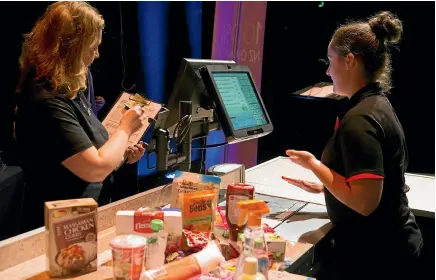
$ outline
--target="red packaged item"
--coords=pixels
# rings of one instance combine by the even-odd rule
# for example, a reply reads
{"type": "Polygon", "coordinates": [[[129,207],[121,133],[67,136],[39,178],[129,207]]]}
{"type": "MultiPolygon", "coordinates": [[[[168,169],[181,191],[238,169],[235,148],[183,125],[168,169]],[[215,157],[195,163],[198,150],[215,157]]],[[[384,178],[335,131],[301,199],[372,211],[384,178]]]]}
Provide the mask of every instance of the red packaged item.
{"type": "Polygon", "coordinates": [[[144,233],[153,233],[153,229],[151,227],[151,221],[154,220],[160,220],[164,221],[164,212],[162,211],[135,211],[134,216],[134,228],[135,232],[144,233]]]}
{"type": "Polygon", "coordinates": [[[270,227],[268,224],[264,223],[263,226],[264,233],[275,233],[275,232],[274,228],[270,227]]]}
{"type": "Polygon", "coordinates": [[[194,250],[192,251],[197,252],[201,250],[206,247],[209,242],[212,233],[210,232],[201,232],[197,231],[183,230],[183,235],[186,241],[186,245],[187,245],[189,249],[194,250]]]}

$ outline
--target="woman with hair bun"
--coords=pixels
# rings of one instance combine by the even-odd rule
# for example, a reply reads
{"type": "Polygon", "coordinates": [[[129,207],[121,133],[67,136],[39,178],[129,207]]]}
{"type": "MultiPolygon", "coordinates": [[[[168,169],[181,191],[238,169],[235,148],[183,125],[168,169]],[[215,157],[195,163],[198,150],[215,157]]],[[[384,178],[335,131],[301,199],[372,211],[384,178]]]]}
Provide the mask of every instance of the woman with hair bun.
{"type": "Polygon", "coordinates": [[[318,278],[324,279],[413,279],[413,271],[423,244],[421,232],[409,207],[406,195],[408,188],[405,183],[405,174],[408,163],[408,152],[403,130],[394,110],[386,96],[391,88],[391,64],[388,47],[400,41],[403,31],[402,21],[389,12],[380,12],[366,21],[353,22],[339,27],[335,32],[328,47],[329,67],[326,74],[331,77],[336,93],[348,97],[350,101],[349,109],[339,122],[333,135],[327,144],[320,161],[307,151],[286,150],[290,160],[310,170],[318,177],[322,184],[284,177],[287,182],[310,192],[317,193],[324,192],[328,214],[333,224],[332,234],[333,238],[332,254],[328,255],[328,273],[318,278]]]}
{"type": "Polygon", "coordinates": [[[23,170],[26,183],[22,231],[30,230],[43,225],[45,201],[92,197],[102,205],[109,202],[107,195],[112,185],[112,173],[126,158],[129,163],[137,161],[144,153],[144,149],[140,143],[133,147],[128,147],[128,138],[139,129],[146,120],[146,116],[139,106],[128,110],[123,117],[117,132],[110,137],[107,131],[92,112],[91,104],[83,94],[88,85],[87,74],[89,67],[99,55],[98,48],[101,43],[104,20],[97,10],[85,2],[78,1],[70,2],[64,1],[50,5],[44,15],[38,20],[30,33],[25,36],[20,61],[21,74],[18,86],[19,97],[16,116],[16,137],[20,164],[23,170]]]}

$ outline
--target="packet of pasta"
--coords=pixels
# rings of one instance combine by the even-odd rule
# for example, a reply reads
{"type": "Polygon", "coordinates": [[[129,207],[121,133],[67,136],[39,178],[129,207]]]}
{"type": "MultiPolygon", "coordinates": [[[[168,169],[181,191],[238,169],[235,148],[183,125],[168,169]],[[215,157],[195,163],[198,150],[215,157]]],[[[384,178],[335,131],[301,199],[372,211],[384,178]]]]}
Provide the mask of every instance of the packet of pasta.
{"type": "Polygon", "coordinates": [[[182,245],[182,249],[186,250],[191,249],[195,250],[200,249],[206,245],[214,229],[216,207],[216,203],[218,192],[215,190],[207,190],[191,193],[181,193],[179,196],[182,206],[182,226],[183,230],[182,245]]]}
{"type": "MultiPolygon", "coordinates": [[[[218,194],[220,189],[221,179],[220,177],[214,176],[181,171],[176,171],[174,175],[175,176],[172,183],[171,206],[173,208],[181,208],[180,193],[189,193],[202,191],[207,190],[216,190],[218,194]]],[[[216,196],[215,205],[216,205],[218,201],[218,195],[216,196]]]]}

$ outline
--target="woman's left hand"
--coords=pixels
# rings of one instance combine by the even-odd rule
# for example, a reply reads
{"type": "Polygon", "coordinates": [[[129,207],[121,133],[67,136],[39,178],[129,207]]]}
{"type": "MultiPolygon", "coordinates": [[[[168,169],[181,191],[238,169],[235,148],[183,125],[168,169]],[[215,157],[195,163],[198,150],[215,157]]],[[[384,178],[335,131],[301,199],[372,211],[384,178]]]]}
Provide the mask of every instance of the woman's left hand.
{"type": "Polygon", "coordinates": [[[145,145],[141,140],[139,143],[133,146],[128,147],[126,151],[127,163],[131,164],[136,162],[141,159],[145,152],[145,145]]]}
{"type": "Polygon", "coordinates": [[[317,160],[314,155],[306,151],[287,150],[286,153],[290,160],[295,163],[307,169],[311,169],[313,165],[317,160]]]}

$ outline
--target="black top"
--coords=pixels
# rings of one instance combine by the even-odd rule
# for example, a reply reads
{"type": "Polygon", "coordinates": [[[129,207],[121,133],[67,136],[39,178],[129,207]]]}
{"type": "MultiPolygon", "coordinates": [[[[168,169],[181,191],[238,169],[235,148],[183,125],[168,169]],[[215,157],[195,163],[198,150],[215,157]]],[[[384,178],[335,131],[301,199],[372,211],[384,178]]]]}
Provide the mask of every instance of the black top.
{"type": "Polygon", "coordinates": [[[99,149],[108,141],[109,136],[105,128],[92,112],[90,105],[81,92],[73,101],[61,92],[51,93],[47,82],[41,81],[35,83],[29,74],[29,80],[20,92],[16,120],[16,133],[20,162],[23,169],[26,183],[26,190],[24,210],[24,219],[30,223],[24,230],[29,230],[43,225],[43,216],[44,202],[49,201],[85,197],[91,197],[98,201],[103,185],[110,187],[112,179],[110,175],[104,182],[90,183],[79,178],[61,164],[66,159],[93,146],[99,149]]]}
{"type": "Polygon", "coordinates": [[[382,197],[378,208],[370,215],[366,217],[356,212],[339,201],[325,188],[325,196],[326,204],[329,216],[337,231],[347,236],[353,235],[355,240],[359,236],[369,241],[368,244],[378,241],[385,243],[391,240],[393,246],[405,248],[410,255],[421,247],[421,234],[409,207],[406,195],[405,174],[408,163],[408,155],[404,132],[393,108],[377,82],[361,89],[352,96],[349,109],[340,121],[339,126],[327,144],[322,156],[322,162],[331,169],[346,178],[347,182],[358,179],[367,178],[384,178],[382,197]]]}

